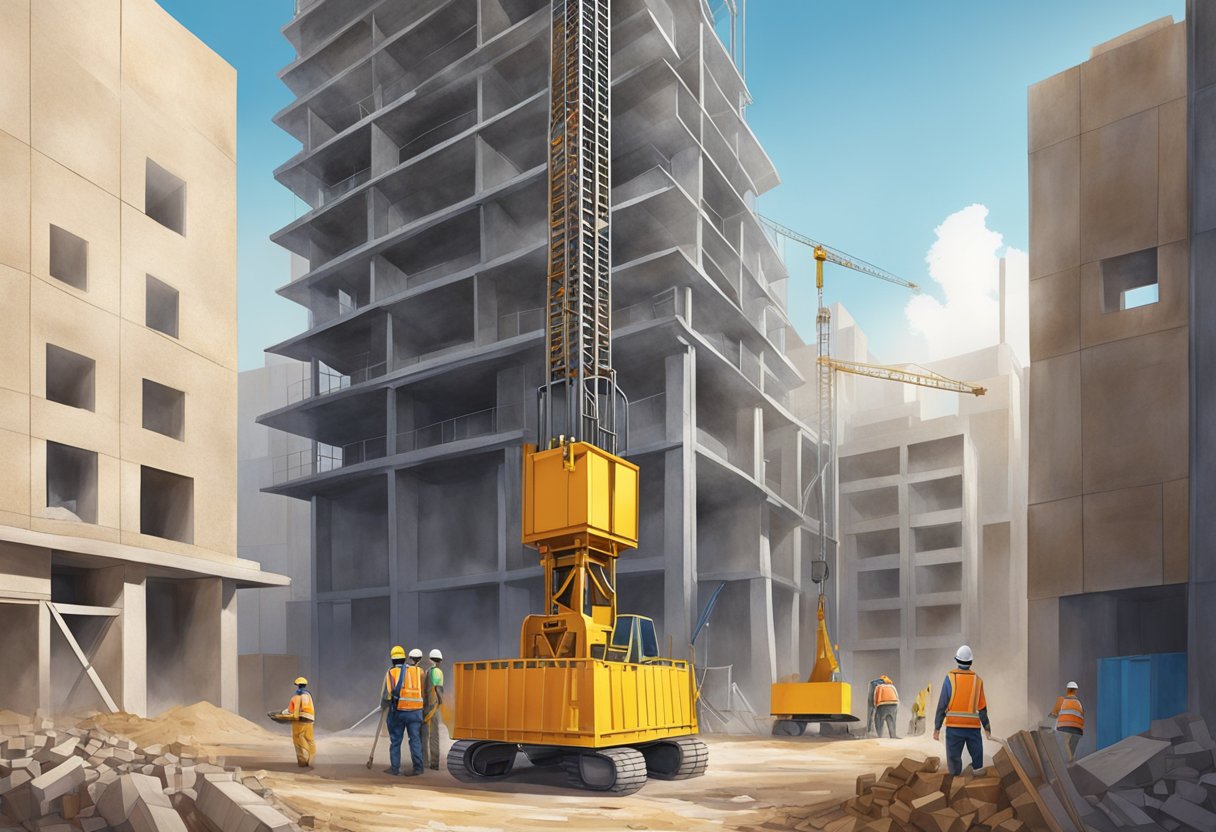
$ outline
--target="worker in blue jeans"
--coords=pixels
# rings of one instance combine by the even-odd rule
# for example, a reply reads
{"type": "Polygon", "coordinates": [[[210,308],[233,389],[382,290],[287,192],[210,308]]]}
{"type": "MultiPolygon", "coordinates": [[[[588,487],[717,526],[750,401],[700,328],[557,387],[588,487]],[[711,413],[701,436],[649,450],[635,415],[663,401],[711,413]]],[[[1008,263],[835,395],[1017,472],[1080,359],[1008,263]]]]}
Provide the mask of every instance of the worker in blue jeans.
{"type": "Polygon", "coordinates": [[[962,645],[954,657],[958,667],[947,674],[940,695],[935,720],[934,740],[939,740],[942,726],[946,726],[946,739],[948,772],[956,777],[962,773],[962,755],[964,748],[968,751],[973,771],[979,773],[984,769],[982,729],[990,740],[991,732],[983,683],[982,679],[971,670],[973,655],[970,646],[962,645]]]}
{"type": "Polygon", "coordinates": [[[415,649],[409,654],[410,664],[406,666],[406,655],[403,647],[395,646],[390,653],[392,664],[386,675],[382,696],[382,705],[387,711],[386,721],[390,742],[389,752],[390,768],[385,772],[394,775],[403,774],[418,775],[423,772],[421,733],[423,722],[423,688],[422,669],[417,665],[422,657],[421,650],[415,649]],[[408,733],[412,766],[409,772],[401,772],[401,743],[408,733]]]}

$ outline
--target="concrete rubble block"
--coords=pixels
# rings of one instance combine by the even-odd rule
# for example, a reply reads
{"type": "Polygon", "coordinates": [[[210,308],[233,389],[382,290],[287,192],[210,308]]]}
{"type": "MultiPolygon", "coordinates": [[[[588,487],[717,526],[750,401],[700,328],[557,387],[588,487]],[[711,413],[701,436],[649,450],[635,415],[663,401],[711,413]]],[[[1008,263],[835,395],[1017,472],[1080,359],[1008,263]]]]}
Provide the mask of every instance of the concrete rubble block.
{"type": "Polygon", "coordinates": [[[0,779],[0,797],[20,786],[33,780],[34,776],[30,771],[23,769],[19,769],[14,771],[6,777],[0,779]]]}
{"type": "Polygon", "coordinates": [[[108,786],[97,801],[98,812],[111,826],[118,827],[130,819],[137,804],[146,804],[146,806],[172,808],[168,798],[162,793],[160,783],[154,778],[139,774],[125,774],[108,786]]]}
{"type": "Polygon", "coordinates": [[[177,811],[170,806],[158,806],[150,805],[144,802],[136,802],[130,817],[124,824],[115,825],[115,832],[188,832],[186,825],[177,811]]]}
{"type": "Polygon", "coordinates": [[[104,819],[100,818],[87,818],[80,821],[81,828],[82,832],[103,832],[108,826],[104,819]]]}
{"type": "MultiPolygon", "coordinates": [[[[1123,797],[1119,792],[1112,791],[1107,793],[1103,799],[1103,804],[1112,807],[1123,822],[1133,825],[1151,825],[1153,821],[1143,810],[1140,805],[1137,805],[1123,797]]],[[[1144,796],[1141,792],[1141,803],[1144,796]]]]}
{"type": "Polygon", "coordinates": [[[294,828],[290,820],[275,808],[266,803],[245,806],[245,817],[235,832],[289,832],[294,828]]]}
{"type": "Polygon", "coordinates": [[[59,744],[50,748],[47,752],[50,761],[57,765],[74,756],[80,741],[74,737],[70,737],[59,744]]]}
{"type": "Polygon", "coordinates": [[[1163,812],[1184,826],[1203,832],[1216,832],[1216,814],[1192,803],[1176,794],[1170,797],[1161,807],[1163,812]]]}
{"type": "Polygon", "coordinates": [[[1198,782],[1200,772],[1196,769],[1190,766],[1184,764],[1182,765],[1176,765],[1162,774],[1158,775],[1158,779],[1163,779],[1170,782],[1185,781],[1194,782],[1198,782]]]}
{"type": "Polygon", "coordinates": [[[1178,766],[1184,766],[1200,772],[1210,771],[1214,767],[1213,758],[1213,752],[1194,742],[1189,742],[1175,746],[1171,754],[1166,757],[1167,770],[1171,762],[1178,766]]]}
{"type": "Polygon", "coordinates": [[[1184,731],[1173,717],[1167,719],[1155,720],[1151,722],[1150,729],[1148,733],[1151,738],[1165,740],[1170,740],[1184,736],[1184,731]]]}
{"type": "Polygon", "coordinates": [[[1202,804],[1208,799],[1208,791],[1201,785],[1187,781],[1178,781],[1175,786],[1175,794],[1183,799],[1195,804],[1202,804]]]}
{"type": "Polygon", "coordinates": [[[221,830],[235,829],[245,816],[244,807],[251,805],[262,804],[263,800],[242,785],[231,781],[204,777],[198,784],[199,797],[196,803],[199,812],[211,823],[221,830]]]}
{"type": "Polygon", "coordinates": [[[41,803],[52,801],[78,789],[85,784],[85,764],[80,758],[72,757],[31,781],[30,785],[33,797],[41,803]]]}
{"type": "Polygon", "coordinates": [[[1130,736],[1121,741],[1081,759],[1070,768],[1075,785],[1082,794],[1100,794],[1130,778],[1134,781],[1125,785],[1146,785],[1153,780],[1149,768],[1150,761],[1162,760],[1172,746],[1169,742],[1140,736],[1130,736]]]}
{"type": "MultiPolygon", "coordinates": [[[[866,773],[858,776],[856,780],[855,794],[859,796],[866,793],[875,785],[877,778],[873,773],[866,773]]],[[[247,783],[244,784],[248,787],[247,783]]]]}

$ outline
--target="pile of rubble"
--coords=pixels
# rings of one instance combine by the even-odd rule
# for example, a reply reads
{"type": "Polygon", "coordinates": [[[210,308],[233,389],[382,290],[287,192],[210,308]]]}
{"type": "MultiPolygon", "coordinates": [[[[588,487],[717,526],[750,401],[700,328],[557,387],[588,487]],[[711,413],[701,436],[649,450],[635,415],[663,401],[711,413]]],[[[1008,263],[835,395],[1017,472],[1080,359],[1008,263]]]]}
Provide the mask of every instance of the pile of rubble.
{"type": "Polygon", "coordinates": [[[1010,736],[993,757],[993,765],[978,775],[968,770],[956,777],[941,772],[939,757],[920,761],[908,758],[878,777],[870,773],[857,778],[856,796],[825,812],[813,815],[785,810],[784,822],[765,824],[770,828],[796,829],[800,832],[962,832],[976,829],[991,832],[1114,832],[1121,829],[1216,832],[1216,745],[1202,719],[1186,714],[1152,723],[1151,731],[1125,739],[1072,764],[1066,762],[1059,736],[1047,728],[1010,736]]]}
{"type": "Polygon", "coordinates": [[[33,720],[6,716],[0,722],[0,832],[107,832],[283,832],[299,828],[266,800],[270,793],[256,777],[243,776],[239,768],[229,769],[203,758],[197,749],[179,742],[140,748],[135,742],[97,727],[71,727],[59,730],[49,719],[33,720]]]}

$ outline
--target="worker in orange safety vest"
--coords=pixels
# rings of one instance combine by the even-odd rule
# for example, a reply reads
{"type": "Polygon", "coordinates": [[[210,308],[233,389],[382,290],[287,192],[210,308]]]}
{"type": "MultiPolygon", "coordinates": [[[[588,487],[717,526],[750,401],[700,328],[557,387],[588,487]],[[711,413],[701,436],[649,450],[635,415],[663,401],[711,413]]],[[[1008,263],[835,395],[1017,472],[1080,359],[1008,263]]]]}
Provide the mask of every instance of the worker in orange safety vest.
{"type": "Polygon", "coordinates": [[[307,689],[307,679],[301,676],[295,679],[296,690],[287,707],[281,714],[291,722],[293,743],[299,767],[311,767],[316,751],[314,735],[315,715],[315,708],[312,695],[307,689]]]}
{"type": "Polygon", "coordinates": [[[889,738],[896,739],[896,719],[899,703],[898,691],[889,676],[883,675],[879,679],[879,683],[874,688],[874,695],[873,704],[876,716],[876,728],[877,736],[881,738],[884,724],[886,725],[889,738]]]}
{"type": "Polygon", "coordinates": [[[423,723],[423,683],[422,668],[417,665],[422,657],[422,651],[416,648],[410,651],[408,667],[404,648],[395,645],[390,654],[392,665],[386,674],[382,692],[382,708],[387,710],[386,723],[390,740],[389,754],[390,768],[385,772],[394,775],[402,774],[421,775],[424,767],[422,752],[421,731],[423,723]],[[407,734],[412,765],[409,772],[401,772],[401,743],[407,734]]]}
{"type": "Polygon", "coordinates": [[[955,655],[957,668],[948,672],[941,691],[935,719],[934,740],[939,740],[942,726],[946,727],[946,739],[948,768],[950,775],[959,776],[962,772],[962,754],[965,746],[969,754],[973,771],[977,773],[983,770],[983,740],[980,733],[981,726],[987,738],[992,739],[983,680],[971,669],[973,654],[969,645],[962,645],[955,655]]]}
{"type": "Polygon", "coordinates": [[[1076,682],[1068,682],[1064,696],[1059,696],[1049,717],[1056,719],[1056,731],[1065,737],[1069,762],[1074,761],[1076,749],[1084,733],[1085,719],[1085,713],[1084,708],[1078,697],[1078,686],[1076,682]]]}

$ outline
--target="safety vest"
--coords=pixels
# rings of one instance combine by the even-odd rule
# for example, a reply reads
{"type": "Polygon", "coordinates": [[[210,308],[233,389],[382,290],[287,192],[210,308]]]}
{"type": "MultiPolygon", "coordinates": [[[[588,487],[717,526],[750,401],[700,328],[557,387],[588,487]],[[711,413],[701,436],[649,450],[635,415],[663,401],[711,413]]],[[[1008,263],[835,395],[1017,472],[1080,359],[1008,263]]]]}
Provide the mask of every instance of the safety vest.
{"type": "Polygon", "coordinates": [[[1056,728],[1075,728],[1083,731],[1085,726],[1084,707],[1076,696],[1062,696],[1058,698],[1054,712],[1057,713],[1056,728]]]}
{"type": "Polygon", "coordinates": [[[972,671],[957,669],[948,672],[948,679],[951,685],[951,696],[944,721],[945,726],[960,728],[978,728],[983,727],[978,713],[986,708],[986,701],[982,679],[972,671]]]}
{"type": "Polygon", "coordinates": [[[384,698],[390,700],[396,700],[396,709],[401,711],[418,710],[423,707],[422,680],[421,668],[416,665],[412,665],[407,667],[395,666],[389,669],[386,675],[386,694],[384,698]],[[404,670],[404,679],[400,679],[402,670],[404,670]]]}
{"type": "Polygon", "coordinates": [[[293,695],[289,705],[288,712],[293,718],[303,721],[315,722],[315,711],[313,699],[310,692],[304,691],[304,692],[293,695]]]}
{"type": "Polygon", "coordinates": [[[892,684],[882,683],[875,688],[874,699],[875,706],[879,706],[887,704],[898,704],[899,700],[896,687],[892,684]]]}

